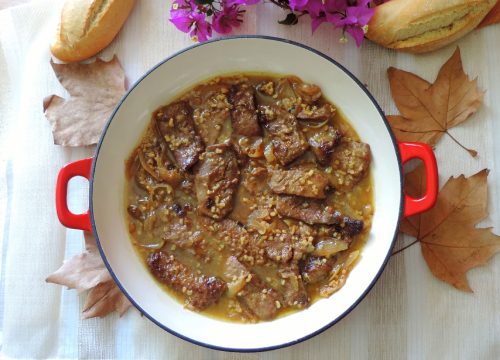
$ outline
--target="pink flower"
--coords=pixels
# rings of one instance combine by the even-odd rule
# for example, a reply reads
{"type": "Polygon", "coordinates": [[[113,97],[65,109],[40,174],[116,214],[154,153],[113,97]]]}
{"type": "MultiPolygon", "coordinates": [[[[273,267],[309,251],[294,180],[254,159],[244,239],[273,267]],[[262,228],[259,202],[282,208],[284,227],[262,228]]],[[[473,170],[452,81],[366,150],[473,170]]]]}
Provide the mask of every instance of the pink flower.
{"type": "Polygon", "coordinates": [[[297,9],[296,10],[301,12],[306,11],[310,14],[311,17],[315,16],[316,18],[320,16],[320,12],[324,9],[323,8],[322,0],[308,0],[305,4],[301,6],[297,5],[297,9]]]}
{"type": "Polygon", "coordinates": [[[347,8],[348,4],[348,0],[325,0],[324,5],[324,12],[332,14],[338,12],[345,12],[347,8]]]}
{"type": "Polygon", "coordinates": [[[169,21],[175,25],[179,30],[185,33],[189,32],[191,37],[195,40],[202,42],[207,40],[212,34],[212,29],[210,24],[205,21],[206,13],[197,13],[197,10],[188,12],[186,8],[179,9],[180,6],[176,8],[172,7],[171,14],[172,18],[169,21]],[[174,10],[180,10],[175,12],[172,17],[172,13],[174,10]]]}
{"type": "Polygon", "coordinates": [[[191,12],[195,9],[196,9],[196,5],[193,1],[189,0],[176,0],[173,4],[171,9],[170,12],[170,16],[172,19],[174,18],[187,16],[191,12]]]}
{"type": "Polygon", "coordinates": [[[253,5],[257,4],[260,0],[223,0],[223,3],[227,5],[228,6],[230,6],[236,3],[238,4],[245,5],[253,5]]]}
{"type": "Polygon", "coordinates": [[[325,22],[335,24],[343,18],[342,12],[346,11],[347,5],[347,0],[325,0],[324,4],[322,0],[309,0],[304,9],[308,11],[312,20],[312,31],[313,35],[319,25],[325,22]]]}
{"type": "Polygon", "coordinates": [[[289,0],[289,5],[292,10],[296,10],[297,8],[301,8],[305,6],[308,2],[308,0],[289,0]]]}
{"type": "Polygon", "coordinates": [[[335,28],[341,28],[349,33],[355,39],[358,46],[360,45],[365,33],[365,27],[376,10],[366,7],[371,0],[309,0],[304,6],[298,7],[298,11],[307,11],[312,19],[312,33],[314,34],[318,26],[325,22],[333,24],[335,28]]]}
{"type": "Polygon", "coordinates": [[[212,27],[217,33],[224,34],[229,33],[233,27],[239,27],[241,20],[238,19],[238,16],[242,14],[246,10],[239,10],[239,6],[235,4],[231,6],[227,6],[226,3],[223,3],[223,8],[220,12],[216,12],[213,17],[212,27]]]}
{"type": "Polygon", "coordinates": [[[310,14],[312,21],[311,25],[312,29],[312,35],[313,35],[319,25],[323,24],[322,23],[327,21],[326,16],[323,14],[319,16],[314,15],[316,14],[311,13],[310,14]]]}
{"type": "Polygon", "coordinates": [[[331,13],[327,12],[326,14],[326,18],[329,23],[335,24],[342,20],[343,16],[342,14],[338,13],[331,13]]]}
{"type": "Polygon", "coordinates": [[[193,14],[196,15],[196,11],[197,5],[190,0],[176,0],[173,4],[170,13],[170,20],[181,32],[187,33],[191,27],[194,21],[193,14]]]}
{"type": "Polygon", "coordinates": [[[177,28],[179,30],[187,34],[195,21],[190,13],[189,15],[178,16],[170,19],[169,21],[174,24],[177,28]]]}
{"type": "MultiPolygon", "coordinates": [[[[346,13],[346,17],[340,21],[335,25],[335,28],[342,28],[350,34],[355,40],[358,47],[360,46],[364,36],[364,29],[363,29],[375,12],[374,9],[365,8],[367,1],[364,5],[354,6],[348,7],[346,13]]],[[[366,0],[361,1],[365,2],[366,0]]]]}
{"type": "Polygon", "coordinates": [[[205,21],[205,13],[201,14],[193,14],[191,15],[195,20],[192,31],[191,30],[190,35],[194,40],[198,40],[200,42],[208,41],[208,37],[212,37],[212,25],[205,21]]]}

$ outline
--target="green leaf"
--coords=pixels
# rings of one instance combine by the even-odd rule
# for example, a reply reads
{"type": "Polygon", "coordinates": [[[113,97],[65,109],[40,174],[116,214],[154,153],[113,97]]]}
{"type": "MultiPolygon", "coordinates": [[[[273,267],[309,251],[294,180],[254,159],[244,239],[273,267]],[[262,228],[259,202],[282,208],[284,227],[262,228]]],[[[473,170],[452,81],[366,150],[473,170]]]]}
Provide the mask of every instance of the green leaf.
{"type": "Polygon", "coordinates": [[[207,16],[211,16],[213,14],[213,10],[212,9],[208,9],[207,13],[206,14],[207,16]]]}
{"type": "Polygon", "coordinates": [[[298,17],[293,13],[289,13],[284,20],[280,21],[278,21],[279,24],[286,25],[293,25],[297,24],[298,21],[298,17]]]}

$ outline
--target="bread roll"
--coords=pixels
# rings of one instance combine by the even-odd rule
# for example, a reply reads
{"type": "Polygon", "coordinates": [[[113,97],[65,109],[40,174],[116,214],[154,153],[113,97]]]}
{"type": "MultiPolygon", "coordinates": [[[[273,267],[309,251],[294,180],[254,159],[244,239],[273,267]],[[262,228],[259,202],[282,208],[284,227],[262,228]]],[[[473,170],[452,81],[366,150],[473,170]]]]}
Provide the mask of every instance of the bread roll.
{"type": "Polygon", "coordinates": [[[79,61],[94,55],[106,47],[113,40],[125,21],[134,4],[135,0],[67,0],[62,9],[61,19],[54,38],[50,46],[52,54],[61,61],[70,62],[79,61]]]}
{"type": "Polygon", "coordinates": [[[366,35],[369,39],[389,48],[414,53],[421,53],[431,51],[442,47],[462,37],[475,28],[499,0],[392,0],[377,7],[375,13],[368,24],[368,31],[366,35]]]}

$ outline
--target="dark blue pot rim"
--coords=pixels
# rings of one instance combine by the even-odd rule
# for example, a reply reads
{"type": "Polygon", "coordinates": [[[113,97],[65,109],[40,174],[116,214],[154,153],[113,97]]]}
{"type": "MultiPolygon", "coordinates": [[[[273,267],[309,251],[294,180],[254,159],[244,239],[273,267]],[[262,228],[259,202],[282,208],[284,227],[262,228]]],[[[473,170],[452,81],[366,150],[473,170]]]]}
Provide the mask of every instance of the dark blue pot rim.
{"type": "Polygon", "coordinates": [[[215,39],[202,43],[196,44],[174,54],[160,62],[147,72],[130,88],[117,105],[110,117],[103,131],[97,147],[92,166],[90,181],[89,196],[89,205],[92,230],[96,240],[102,258],[112,277],[118,286],[136,308],[146,317],[161,328],[174,335],[182,339],[197,345],[212,349],[230,352],[238,352],[247,353],[268,351],[283,348],[300,343],[313,337],[323,332],[341,320],[349,313],[360,303],[373,287],[381,275],[389,259],[397,238],[398,232],[399,224],[402,219],[404,210],[403,173],[401,158],[398,145],[388,122],[382,110],[372,95],[360,81],[341,64],[322,53],[305,45],[292,41],[280,38],[265,36],[241,35],[243,36],[232,36],[215,39]],[[236,39],[258,39],[281,42],[296,46],[312,52],[330,62],[348,75],[366,94],[378,111],[384,122],[392,141],[400,169],[400,183],[401,199],[397,226],[394,230],[394,234],[391,246],[383,263],[375,277],[371,283],[355,302],[342,314],[334,320],[325,326],[310,334],[299,339],[286,343],[268,347],[247,349],[243,348],[229,348],[216,346],[198,341],[178,333],[170,329],[157,321],[140,307],[122,286],[109,263],[102,248],[96,228],[94,219],[93,206],[93,183],[96,165],[101,147],[110,124],[119,108],[136,86],[155,70],[169,60],[189,50],[215,42],[222,41],[230,41],[236,39]]]}

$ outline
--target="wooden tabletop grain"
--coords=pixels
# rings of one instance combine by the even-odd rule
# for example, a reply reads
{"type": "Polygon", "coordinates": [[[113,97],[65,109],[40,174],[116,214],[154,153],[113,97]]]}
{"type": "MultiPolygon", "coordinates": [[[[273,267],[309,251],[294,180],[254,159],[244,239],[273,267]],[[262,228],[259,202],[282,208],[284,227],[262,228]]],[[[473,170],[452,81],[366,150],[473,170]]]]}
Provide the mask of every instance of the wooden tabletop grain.
{"type": "Polygon", "coordinates": [[[3,9],[14,6],[30,2],[32,0],[0,0],[0,10],[3,9]]]}

